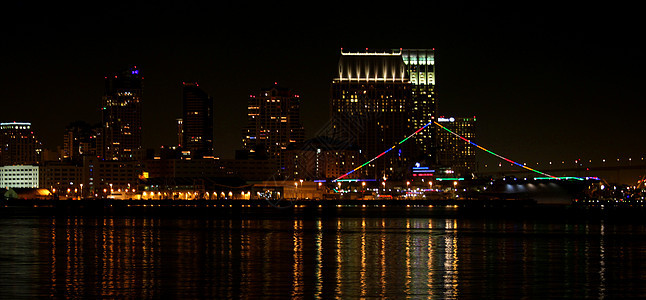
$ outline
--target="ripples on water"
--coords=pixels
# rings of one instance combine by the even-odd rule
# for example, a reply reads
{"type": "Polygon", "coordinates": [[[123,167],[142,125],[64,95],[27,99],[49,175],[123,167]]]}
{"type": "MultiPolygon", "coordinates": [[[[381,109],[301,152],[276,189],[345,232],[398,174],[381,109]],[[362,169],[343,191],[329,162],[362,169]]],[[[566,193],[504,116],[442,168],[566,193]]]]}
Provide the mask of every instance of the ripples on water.
{"type": "Polygon", "coordinates": [[[375,297],[382,298],[589,298],[645,297],[646,235],[645,225],[581,220],[573,221],[407,216],[389,216],[306,217],[248,218],[242,216],[223,218],[122,217],[112,216],[3,217],[0,222],[0,299],[45,297],[96,298],[301,298],[314,299],[375,297]]]}

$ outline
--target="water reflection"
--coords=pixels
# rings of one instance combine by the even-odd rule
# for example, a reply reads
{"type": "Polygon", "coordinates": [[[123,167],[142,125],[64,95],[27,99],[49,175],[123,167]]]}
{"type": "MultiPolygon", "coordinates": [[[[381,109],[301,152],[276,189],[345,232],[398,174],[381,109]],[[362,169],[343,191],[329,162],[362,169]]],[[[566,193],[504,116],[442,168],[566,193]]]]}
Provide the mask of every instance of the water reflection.
{"type": "Polygon", "coordinates": [[[598,223],[566,223],[444,218],[387,218],[381,217],[286,219],[131,218],[57,217],[0,219],[0,298],[38,297],[103,298],[187,298],[197,297],[220,298],[292,298],[339,299],[373,297],[422,299],[558,297],[613,298],[646,295],[641,272],[646,265],[646,231],[644,225],[627,225],[598,223]]]}

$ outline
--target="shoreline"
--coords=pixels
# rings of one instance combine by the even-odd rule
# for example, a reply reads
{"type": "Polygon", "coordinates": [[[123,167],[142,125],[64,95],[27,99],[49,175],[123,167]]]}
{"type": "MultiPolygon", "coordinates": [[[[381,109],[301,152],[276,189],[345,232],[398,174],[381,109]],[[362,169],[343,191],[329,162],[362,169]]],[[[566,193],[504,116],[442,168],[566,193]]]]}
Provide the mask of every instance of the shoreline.
{"type": "Polygon", "coordinates": [[[520,220],[591,221],[596,222],[606,220],[621,222],[635,222],[642,223],[646,218],[646,208],[643,204],[613,203],[607,201],[573,202],[569,204],[538,204],[532,200],[299,200],[271,202],[267,200],[123,200],[101,199],[69,200],[11,200],[0,200],[0,217],[22,216],[27,217],[125,217],[180,218],[223,218],[270,219],[299,218],[338,218],[343,217],[396,218],[400,217],[421,218],[489,219],[510,220],[520,220]]]}

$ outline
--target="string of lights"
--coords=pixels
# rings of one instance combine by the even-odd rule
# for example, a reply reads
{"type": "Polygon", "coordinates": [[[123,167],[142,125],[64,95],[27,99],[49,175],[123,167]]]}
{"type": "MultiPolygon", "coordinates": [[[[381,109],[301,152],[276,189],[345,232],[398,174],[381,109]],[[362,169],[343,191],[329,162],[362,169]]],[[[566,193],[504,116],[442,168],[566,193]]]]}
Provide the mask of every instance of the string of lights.
{"type": "Polygon", "coordinates": [[[399,145],[403,144],[405,142],[409,139],[425,129],[427,127],[433,123],[432,121],[420,128],[416,131],[388,149],[356,168],[333,180],[332,182],[335,182],[347,176],[360,169],[369,164],[380,157],[384,155],[390,151],[394,149],[399,145]]]}
{"type": "Polygon", "coordinates": [[[351,174],[369,164],[405,142],[409,139],[425,129],[430,125],[433,124],[448,132],[466,142],[488,153],[512,164],[541,175],[555,179],[559,179],[558,177],[536,170],[502,156],[487,149],[458,134],[443,126],[435,121],[431,121],[420,128],[416,131],[399,142],[373,158],[352,170],[331,181],[336,182],[341,179],[351,174]]]}
{"type": "Polygon", "coordinates": [[[509,159],[491,151],[481,146],[462,136],[452,131],[435,121],[433,121],[434,124],[466,142],[490,154],[499,158],[512,164],[528,170],[554,179],[558,179],[558,177],[539,171],[509,159]]]}

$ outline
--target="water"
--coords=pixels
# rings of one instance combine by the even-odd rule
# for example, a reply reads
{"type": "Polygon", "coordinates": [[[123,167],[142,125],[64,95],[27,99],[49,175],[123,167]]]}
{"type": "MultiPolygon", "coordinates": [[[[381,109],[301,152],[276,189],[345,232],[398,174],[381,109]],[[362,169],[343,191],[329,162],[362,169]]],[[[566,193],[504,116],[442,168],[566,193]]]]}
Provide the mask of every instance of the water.
{"type": "Polygon", "coordinates": [[[327,215],[288,212],[255,214],[230,214],[216,217],[192,216],[171,217],[140,214],[135,216],[20,215],[4,215],[0,221],[0,299],[13,299],[43,297],[66,298],[305,298],[309,299],[400,298],[429,299],[518,298],[615,298],[646,297],[646,226],[639,221],[597,218],[485,217],[476,212],[466,216],[458,209],[436,208],[411,208],[402,210],[383,208],[377,214],[361,208],[354,213],[327,215]]]}

